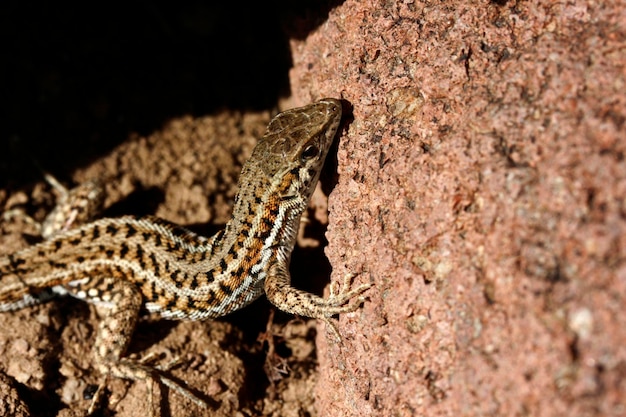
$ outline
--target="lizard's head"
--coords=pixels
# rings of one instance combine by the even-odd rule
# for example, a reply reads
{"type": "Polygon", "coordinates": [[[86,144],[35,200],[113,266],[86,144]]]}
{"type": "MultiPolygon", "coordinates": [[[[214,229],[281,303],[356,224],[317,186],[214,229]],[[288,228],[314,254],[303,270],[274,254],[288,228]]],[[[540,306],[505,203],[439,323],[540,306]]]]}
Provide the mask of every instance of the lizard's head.
{"type": "Polygon", "coordinates": [[[283,200],[301,197],[305,203],[313,192],[326,157],[340,123],[342,112],[341,101],[334,99],[324,99],[310,105],[285,111],[275,116],[270,123],[264,136],[255,149],[252,158],[270,179],[274,188],[280,195],[283,200]]]}

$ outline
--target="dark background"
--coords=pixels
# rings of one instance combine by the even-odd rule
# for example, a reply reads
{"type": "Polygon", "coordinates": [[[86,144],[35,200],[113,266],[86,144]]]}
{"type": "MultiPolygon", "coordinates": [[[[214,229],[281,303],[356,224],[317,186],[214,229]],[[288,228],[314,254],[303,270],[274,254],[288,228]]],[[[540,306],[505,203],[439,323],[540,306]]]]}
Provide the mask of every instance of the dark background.
{"type": "Polygon", "coordinates": [[[0,131],[0,187],[14,188],[42,178],[37,165],[62,178],[110,150],[134,132],[145,135],[161,127],[168,119],[185,114],[206,115],[221,109],[256,110],[272,108],[280,97],[289,95],[288,71],[291,66],[289,39],[304,37],[326,19],[329,11],[338,2],[318,1],[206,2],[130,2],[122,6],[91,3],[68,5],[36,4],[14,1],[0,4],[0,46],[1,60],[0,93],[2,100],[0,131]]]}

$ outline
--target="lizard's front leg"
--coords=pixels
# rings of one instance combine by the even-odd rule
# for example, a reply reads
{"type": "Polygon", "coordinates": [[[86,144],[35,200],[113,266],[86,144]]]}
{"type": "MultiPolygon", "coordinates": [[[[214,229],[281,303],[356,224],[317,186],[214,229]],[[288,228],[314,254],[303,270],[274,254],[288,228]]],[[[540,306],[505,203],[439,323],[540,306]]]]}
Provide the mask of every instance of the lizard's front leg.
{"type": "Polygon", "coordinates": [[[265,280],[264,289],[268,300],[282,311],[302,316],[315,318],[323,320],[330,327],[337,339],[342,340],[335,324],[330,319],[333,315],[355,311],[360,307],[364,300],[359,296],[373,285],[371,284],[363,284],[355,288],[350,289],[351,275],[346,276],[343,285],[337,294],[331,285],[331,295],[326,299],[291,286],[291,279],[287,265],[276,264],[271,267],[265,280]],[[356,302],[348,303],[357,297],[356,302]]]}

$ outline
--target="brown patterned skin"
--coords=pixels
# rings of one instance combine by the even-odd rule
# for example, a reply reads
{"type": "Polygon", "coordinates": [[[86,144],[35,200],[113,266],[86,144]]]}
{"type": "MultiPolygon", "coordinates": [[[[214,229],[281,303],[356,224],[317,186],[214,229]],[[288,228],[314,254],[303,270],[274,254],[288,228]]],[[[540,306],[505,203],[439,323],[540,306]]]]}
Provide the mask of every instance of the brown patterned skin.
{"type": "Polygon", "coordinates": [[[107,218],[74,227],[74,223],[86,216],[83,211],[90,207],[84,196],[96,198],[95,183],[75,192],[73,199],[70,191],[63,205],[54,211],[60,215],[48,216],[46,241],[0,259],[0,311],[10,311],[43,301],[58,295],[68,294],[105,307],[107,313],[100,323],[94,347],[95,364],[104,379],[90,408],[90,413],[95,409],[107,375],[137,380],[154,379],[171,387],[200,405],[205,403],[169,378],[144,364],[124,357],[142,306],[166,318],[196,320],[222,316],[246,306],[264,293],[277,308],[295,314],[323,319],[337,332],[329,317],[339,313],[355,311],[363,300],[357,297],[371,286],[366,284],[350,290],[347,280],[341,292],[325,299],[290,286],[289,263],[301,217],[318,180],[321,169],[341,120],[341,103],[334,99],[325,99],[316,103],[280,113],[273,119],[242,170],[232,218],[222,230],[209,239],[155,217],[135,217],[107,218]]]}

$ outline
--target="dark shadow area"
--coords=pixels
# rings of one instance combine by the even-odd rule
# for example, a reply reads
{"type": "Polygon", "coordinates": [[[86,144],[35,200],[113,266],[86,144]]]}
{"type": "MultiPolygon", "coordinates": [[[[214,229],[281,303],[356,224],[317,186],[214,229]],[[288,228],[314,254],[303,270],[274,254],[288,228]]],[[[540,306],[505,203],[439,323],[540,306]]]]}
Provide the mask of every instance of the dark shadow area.
{"type": "Polygon", "coordinates": [[[124,4],[124,8],[89,4],[31,4],[15,1],[3,2],[0,8],[0,44],[3,62],[0,89],[4,105],[0,136],[0,187],[17,187],[42,177],[32,161],[61,178],[106,152],[126,139],[130,132],[147,134],[161,127],[168,119],[185,114],[206,115],[221,109],[257,110],[271,108],[279,97],[289,95],[288,71],[291,66],[289,38],[302,38],[326,20],[328,13],[338,2],[311,1],[295,2],[274,0],[261,2],[133,2],[124,4]]]}
{"type": "Polygon", "coordinates": [[[278,1],[279,6],[278,11],[284,32],[290,38],[301,40],[305,39],[309,33],[313,31],[327,20],[327,17],[330,10],[342,4],[346,0],[300,0],[296,2],[289,0],[278,1]]]}
{"type": "MultiPolygon", "coordinates": [[[[342,115],[341,124],[334,140],[328,153],[320,175],[320,181],[323,193],[328,196],[338,183],[338,162],[337,155],[341,138],[348,127],[354,120],[352,104],[345,100],[341,100],[342,104],[342,115]]],[[[322,233],[325,233],[325,229],[322,233]]]]}
{"type": "Polygon", "coordinates": [[[154,215],[159,205],[165,201],[164,191],[156,187],[152,187],[144,188],[141,184],[137,183],[134,191],[123,199],[106,208],[100,217],[119,217],[130,214],[138,216],[154,215]]]}
{"type": "Polygon", "coordinates": [[[53,397],[46,395],[46,393],[42,391],[33,389],[21,383],[14,381],[14,385],[20,399],[21,399],[28,405],[30,414],[31,416],[44,417],[52,417],[58,414],[56,412],[61,405],[59,398],[55,396],[53,397]]]}

